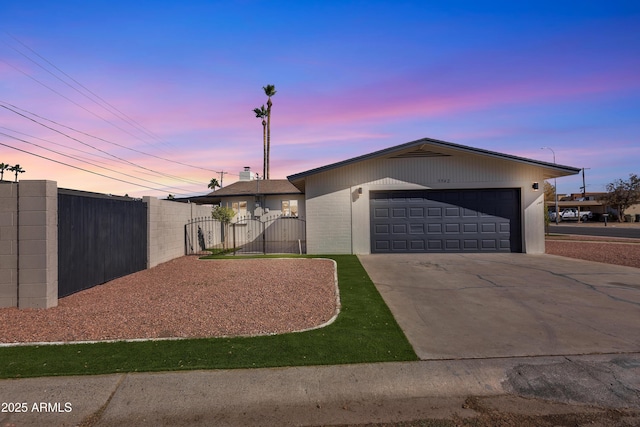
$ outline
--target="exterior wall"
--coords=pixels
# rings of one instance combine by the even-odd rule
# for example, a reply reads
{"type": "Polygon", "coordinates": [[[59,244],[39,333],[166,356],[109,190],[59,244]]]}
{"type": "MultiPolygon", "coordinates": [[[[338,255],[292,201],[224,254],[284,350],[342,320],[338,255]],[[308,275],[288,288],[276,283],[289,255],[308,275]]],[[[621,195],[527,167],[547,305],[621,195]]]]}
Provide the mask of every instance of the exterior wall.
{"type": "Polygon", "coordinates": [[[18,285],[17,268],[18,256],[17,252],[18,248],[17,209],[17,184],[6,181],[1,181],[0,184],[0,307],[16,307],[18,304],[18,285]]]}
{"type": "Polygon", "coordinates": [[[181,256],[185,255],[185,224],[191,219],[199,217],[211,217],[211,207],[199,205],[160,200],[154,197],[144,197],[143,200],[147,207],[148,230],[147,263],[148,268],[181,256]]]}
{"type": "Polygon", "coordinates": [[[532,182],[539,182],[541,188],[544,181],[541,169],[517,162],[483,156],[455,153],[451,156],[401,159],[371,159],[306,177],[307,236],[308,253],[345,253],[370,254],[370,229],[369,192],[380,190],[502,188],[519,188],[521,193],[523,251],[529,253],[544,253],[544,209],[542,201],[543,192],[532,190],[532,182]],[[360,195],[358,188],[363,188],[360,195]]]}
{"type": "Polygon", "coordinates": [[[336,189],[332,191],[308,192],[314,188],[321,190],[325,183],[319,178],[315,184],[309,184],[317,178],[313,176],[307,180],[306,188],[307,188],[305,207],[307,211],[306,223],[307,229],[307,254],[348,254],[353,253],[352,242],[352,230],[351,195],[352,191],[350,187],[336,189]]]}

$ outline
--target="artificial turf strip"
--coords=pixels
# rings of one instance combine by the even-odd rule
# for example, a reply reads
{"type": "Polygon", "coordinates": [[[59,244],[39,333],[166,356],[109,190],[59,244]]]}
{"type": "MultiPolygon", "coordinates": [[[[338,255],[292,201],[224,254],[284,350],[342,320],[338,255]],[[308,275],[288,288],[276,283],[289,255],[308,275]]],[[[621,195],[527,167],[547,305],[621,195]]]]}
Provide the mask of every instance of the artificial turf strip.
{"type": "Polygon", "coordinates": [[[323,328],[305,332],[256,337],[192,339],[169,341],[122,342],[108,343],[6,347],[0,349],[0,378],[12,378],[67,375],[88,375],[129,372],[189,370],[196,369],[220,369],[318,365],[417,360],[417,356],[359,261],[355,255],[325,256],[337,262],[339,286],[342,306],[340,314],[334,323],[323,328]]]}

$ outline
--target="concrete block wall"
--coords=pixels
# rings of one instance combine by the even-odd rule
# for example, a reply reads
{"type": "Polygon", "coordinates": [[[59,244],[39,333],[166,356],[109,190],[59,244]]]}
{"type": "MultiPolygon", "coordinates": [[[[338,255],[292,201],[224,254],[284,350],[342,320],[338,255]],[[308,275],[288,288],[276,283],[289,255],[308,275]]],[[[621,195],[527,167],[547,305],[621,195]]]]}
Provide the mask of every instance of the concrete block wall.
{"type": "Polygon", "coordinates": [[[18,257],[19,277],[18,308],[48,308],[57,306],[58,298],[58,216],[57,185],[55,181],[33,180],[18,183],[19,189],[18,205],[19,211],[18,225],[19,246],[18,257]]]}
{"type": "Polygon", "coordinates": [[[148,248],[147,267],[151,268],[163,262],[185,255],[185,225],[190,219],[211,216],[212,207],[164,200],[160,200],[154,197],[144,197],[143,201],[147,204],[148,226],[148,248]]]}
{"type": "Polygon", "coordinates": [[[0,182],[0,307],[39,308],[57,307],[58,291],[57,185],[54,181],[34,180],[15,183],[0,182]]]}
{"type": "Polygon", "coordinates": [[[18,303],[18,279],[17,275],[18,249],[17,240],[18,234],[17,223],[17,191],[18,185],[8,181],[1,181],[0,184],[0,307],[16,307],[18,303]]]}

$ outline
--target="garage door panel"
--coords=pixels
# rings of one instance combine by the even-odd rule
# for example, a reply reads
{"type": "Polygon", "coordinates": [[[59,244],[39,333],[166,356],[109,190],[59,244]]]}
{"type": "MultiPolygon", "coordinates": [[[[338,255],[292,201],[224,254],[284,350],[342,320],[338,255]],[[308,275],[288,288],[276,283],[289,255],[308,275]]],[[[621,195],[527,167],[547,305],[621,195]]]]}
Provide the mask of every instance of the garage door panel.
{"type": "Polygon", "coordinates": [[[481,226],[482,233],[496,233],[497,228],[498,228],[495,223],[482,223],[481,226]]]}
{"type": "Polygon", "coordinates": [[[375,224],[375,234],[379,235],[384,234],[389,234],[390,226],[389,224],[375,224]]]}
{"type": "Polygon", "coordinates": [[[430,234],[442,234],[443,232],[443,224],[439,223],[434,224],[432,223],[427,223],[427,233],[430,234]]]}
{"type": "Polygon", "coordinates": [[[407,234],[407,225],[405,224],[393,224],[392,227],[392,234],[403,234],[401,235],[407,234]]]}
{"type": "Polygon", "coordinates": [[[376,240],[374,243],[376,251],[379,252],[389,251],[390,249],[390,241],[386,240],[376,240]]]}
{"type": "Polygon", "coordinates": [[[410,243],[410,249],[413,251],[417,251],[422,252],[426,249],[425,248],[424,240],[412,240],[410,243]]]}
{"type": "Polygon", "coordinates": [[[426,226],[422,223],[413,223],[411,224],[410,225],[410,234],[424,235],[425,234],[424,230],[424,226],[426,226]]]}
{"type": "Polygon", "coordinates": [[[474,223],[470,223],[466,224],[463,224],[463,233],[478,233],[478,224],[474,223]]]}
{"type": "Polygon", "coordinates": [[[460,208],[458,207],[446,207],[444,211],[444,216],[447,217],[459,217],[460,215],[460,208]]]}
{"type": "Polygon", "coordinates": [[[445,250],[450,251],[460,251],[461,247],[460,240],[454,239],[456,240],[451,240],[447,239],[446,241],[445,239],[445,250]]]}
{"type": "Polygon", "coordinates": [[[498,247],[495,239],[482,239],[481,242],[481,248],[484,250],[494,250],[498,247]]]}
{"type": "Polygon", "coordinates": [[[392,210],[392,217],[395,218],[406,218],[407,216],[406,208],[398,208],[394,207],[392,210]]]}
{"type": "Polygon", "coordinates": [[[371,193],[371,252],[459,252],[506,251],[521,252],[520,209],[519,189],[489,189],[487,190],[417,190],[371,193]],[[389,240],[389,232],[393,236],[393,240],[389,240]]]}
{"type": "Polygon", "coordinates": [[[393,240],[392,242],[392,246],[395,251],[406,251],[408,247],[407,242],[406,240],[393,240]]]}
{"type": "Polygon", "coordinates": [[[474,239],[470,240],[464,240],[464,249],[467,250],[475,250],[479,249],[479,247],[478,240],[474,239]]]}
{"type": "Polygon", "coordinates": [[[389,209],[387,208],[375,208],[374,211],[374,219],[383,218],[388,218],[389,216],[389,209]]]}
{"type": "Polygon", "coordinates": [[[462,216],[468,218],[476,218],[480,216],[480,212],[479,212],[476,210],[467,208],[463,208],[462,211],[462,216]]]}
{"type": "Polygon", "coordinates": [[[445,234],[459,234],[460,232],[460,224],[458,223],[448,223],[446,224],[445,225],[445,234]]]}

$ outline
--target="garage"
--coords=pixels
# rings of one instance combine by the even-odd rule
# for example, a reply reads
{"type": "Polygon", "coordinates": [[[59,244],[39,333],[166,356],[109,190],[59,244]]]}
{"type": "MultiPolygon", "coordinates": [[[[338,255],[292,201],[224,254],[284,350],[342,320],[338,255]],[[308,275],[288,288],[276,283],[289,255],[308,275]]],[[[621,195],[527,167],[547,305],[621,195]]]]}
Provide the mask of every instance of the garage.
{"type": "Polygon", "coordinates": [[[522,237],[520,213],[520,190],[516,188],[501,189],[416,190],[398,191],[375,191],[370,194],[371,253],[454,252],[522,252],[522,237]]]}

